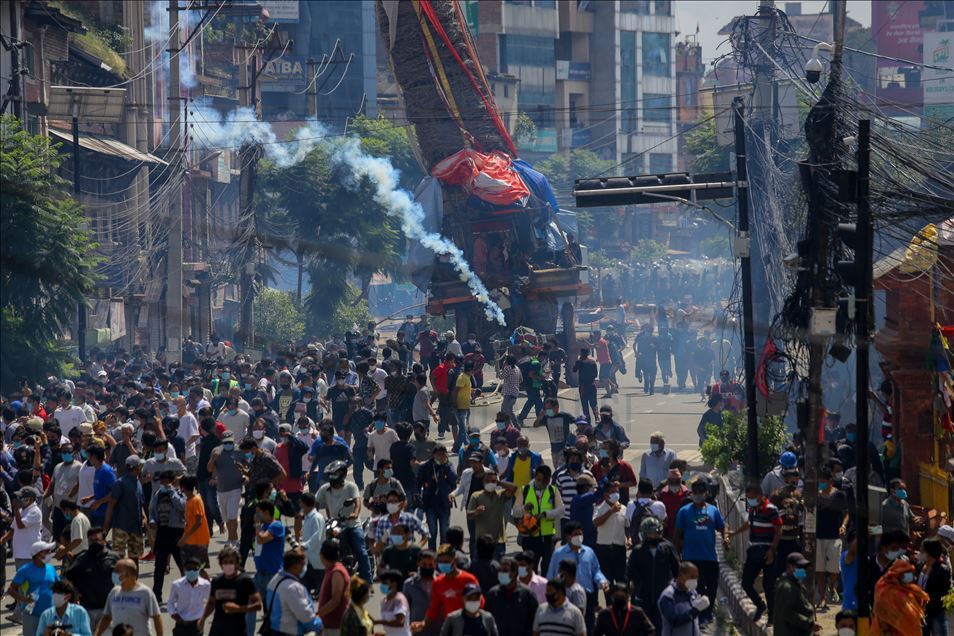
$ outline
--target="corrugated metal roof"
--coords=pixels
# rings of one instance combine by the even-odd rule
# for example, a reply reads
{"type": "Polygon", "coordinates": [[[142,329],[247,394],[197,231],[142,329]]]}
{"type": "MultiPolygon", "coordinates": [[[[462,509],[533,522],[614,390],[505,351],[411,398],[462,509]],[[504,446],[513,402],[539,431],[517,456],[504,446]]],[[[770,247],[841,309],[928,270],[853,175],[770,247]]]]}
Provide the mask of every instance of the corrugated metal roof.
{"type": "MultiPolygon", "coordinates": [[[[130,161],[163,165],[169,165],[164,161],[151,154],[142,152],[117,140],[107,137],[95,137],[81,133],[79,133],[79,143],[81,148],[102,154],[120,158],[130,161]]],[[[50,135],[72,144],[72,132],[49,128],[50,135]]]]}

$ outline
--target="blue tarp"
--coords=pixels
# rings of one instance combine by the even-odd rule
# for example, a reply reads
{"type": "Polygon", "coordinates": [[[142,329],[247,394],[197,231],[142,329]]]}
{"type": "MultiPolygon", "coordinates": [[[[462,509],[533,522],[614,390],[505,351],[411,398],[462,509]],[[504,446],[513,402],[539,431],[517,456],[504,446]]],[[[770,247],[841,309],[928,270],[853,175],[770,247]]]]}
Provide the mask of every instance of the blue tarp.
{"type": "Polygon", "coordinates": [[[550,207],[550,214],[556,214],[560,209],[552,189],[544,175],[536,170],[528,163],[521,159],[515,159],[512,163],[513,167],[518,173],[527,187],[539,198],[547,202],[550,207]]]}

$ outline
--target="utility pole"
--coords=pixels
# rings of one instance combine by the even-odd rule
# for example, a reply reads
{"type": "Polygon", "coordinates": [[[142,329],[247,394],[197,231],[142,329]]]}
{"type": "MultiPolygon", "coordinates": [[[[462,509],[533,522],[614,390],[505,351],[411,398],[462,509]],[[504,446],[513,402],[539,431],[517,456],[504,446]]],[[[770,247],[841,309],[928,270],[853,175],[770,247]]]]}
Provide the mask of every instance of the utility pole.
{"type": "Polygon", "coordinates": [[[858,618],[857,633],[861,636],[867,636],[869,632],[870,614],[869,600],[867,592],[870,565],[869,556],[869,494],[868,481],[869,467],[868,456],[869,420],[868,405],[870,332],[873,324],[873,230],[869,198],[870,180],[870,120],[859,121],[858,144],[857,230],[858,241],[855,258],[859,271],[859,280],[855,292],[856,314],[856,404],[857,450],[856,498],[858,505],[856,516],[858,551],[858,578],[856,597],[858,601],[858,618]]]}
{"type": "MultiPolygon", "coordinates": [[[[257,247],[253,242],[246,247],[248,259],[242,266],[240,274],[240,297],[239,340],[243,347],[247,348],[252,346],[254,336],[253,329],[254,284],[256,264],[258,258],[257,247]]],[[[247,224],[251,222],[249,217],[252,213],[257,164],[260,149],[258,145],[246,143],[240,150],[241,172],[239,186],[239,207],[240,223],[247,224]]],[[[258,76],[257,58],[253,55],[241,65],[242,81],[242,106],[256,108],[257,113],[255,90],[258,76]]],[[[240,235],[245,235],[244,228],[240,228],[240,235]]]]}
{"type": "MultiPolygon", "coordinates": [[[[170,229],[168,236],[166,303],[166,353],[168,362],[180,362],[183,330],[183,256],[182,189],[177,189],[169,199],[170,229]]],[[[170,118],[170,154],[172,164],[183,161],[181,150],[181,131],[179,115],[182,104],[180,96],[179,37],[179,0],[169,0],[169,79],[167,108],[170,118]]],[[[177,166],[170,178],[175,178],[183,166],[177,166]]]]}
{"type": "MultiPolygon", "coordinates": [[[[79,139],[79,103],[74,101],[72,108],[72,160],[73,182],[73,198],[79,203],[80,194],[79,139]]],[[[85,366],[86,360],[86,346],[87,312],[86,300],[84,296],[80,301],[77,310],[77,334],[78,356],[82,365],[85,366]]]]}
{"type": "Polygon", "coordinates": [[[754,318],[751,259],[751,239],[749,229],[749,212],[744,115],[744,100],[740,97],[736,97],[734,105],[734,126],[737,187],[738,222],[735,253],[740,259],[741,267],[743,314],[743,338],[746,387],[747,443],[745,469],[745,482],[750,483],[756,482],[761,476],[759,464],[758,443],[758,419],[757,415],[755,377],[756,369],[754,335],[754,318]]]}
{"type": "MultiPolygon", "coordinates": [[[[825,457],[821,437],[821,414],[823,406],[822,374],[827,354],[827,336],[816,332],[815,316],[836,305],[826,285],[829,275],[828,257],[831,245],[832,225],[828,219],[831,212],[831,173],[835,159],[834,149],[840,141],[836,139],[837,128],[835,124],[837,91],[840,82],[846,6],[845,0],[830,0],[833,16],[835,43],[828,84],[821,98],[812,109],[806,122],[806,130],[810,151],[808,164],[802,164],[803,172],[810,174],[808,236],[810,240],[809,255],[812,282],[811,301],[813,316],[807,326],[809,342],[808,409],[805,437],[805,467],[804,490],[805,519],[804,528],[804,554],[811,563],[815,563],[818,490],[818,470],[825,457]]],[[[809,597],[814,599],[815,579],[813,575],[808,582],[809,597]]]]}

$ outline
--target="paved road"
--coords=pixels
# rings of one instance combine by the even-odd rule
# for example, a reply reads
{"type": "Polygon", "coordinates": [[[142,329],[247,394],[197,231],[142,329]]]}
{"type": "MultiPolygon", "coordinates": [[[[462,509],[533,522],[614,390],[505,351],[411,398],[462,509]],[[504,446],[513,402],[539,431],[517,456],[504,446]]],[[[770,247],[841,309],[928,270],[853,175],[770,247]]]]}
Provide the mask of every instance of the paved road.
{"type": "MultiPolygon", "coordinates": [[[[665,433],[667,445],[677,451],[680,457],[693,463],[698,460],[696,426],[705,407],[698,393],[680,393],[645,395],[631,372],[628,376],[620,378],[620,393],[607,400],[599,399],[599,405],[610,404],[617,419],[624,427],[633,445],[625,452],[625,458],[638,470],[640,456],[648,449],[650,433],[658,430],[665,433]]],[[[487,434],[492,429],[497,408],[495,404],[474,409],[471,420],[487,434]]],[[[544,455],[545,460],[549,460],[549,444],[545,427],[536,429],[525,429],[532,448],[544,455]]],[[[562,409],[574,414],[580,413],[576,389],[566,389],[560,392],[562,409]]],[[[9,622],[9,612],[4,608],[0,618],[0,631],[6,636],[20,633],[19,627],[9,622]]],[[[141,567],[143,583],[152,586],[153,564],[143,562],[141,567]]],[[[216,555],[224,543],[223,535],[214,535],[209,554],[216,555]]],[[[517,550],[515,529],[510,525],[507,544],[508,552],[517,550]]],[[[452,515],[452,523],[466,528],[464,512],[456,509],[452,515]]],[[[372,616],[377,616],[380,594],[375,594],[367,607],[372,616]]],[[[173,567],[173,573],[166,577],[164,593],[166,599],[172,582],[177,576],[173,567]]],[[[164,613],[165,633],[171,634],[172,620],[164,613]]],[[[12,559],[7,568],[7,581],[13,577],[12,559]]],[[[219,570],[213,556],[212,574],[217,574],[219,570]]],[[[629,350],[627,364],[632,369],[632,354],[629,350]]],[[[1,605],[5,605],[11,600],[7,596],[1,605]]],[[[372,477],[366,472],[366,481],[372,477]]],[[[250,557],[249,566],[254,567],[250,557]]],[[[661,387],[661,378],[656,384],[661,387]]],[[[522,407],[522,399],[517,405],[522,407]]]]}

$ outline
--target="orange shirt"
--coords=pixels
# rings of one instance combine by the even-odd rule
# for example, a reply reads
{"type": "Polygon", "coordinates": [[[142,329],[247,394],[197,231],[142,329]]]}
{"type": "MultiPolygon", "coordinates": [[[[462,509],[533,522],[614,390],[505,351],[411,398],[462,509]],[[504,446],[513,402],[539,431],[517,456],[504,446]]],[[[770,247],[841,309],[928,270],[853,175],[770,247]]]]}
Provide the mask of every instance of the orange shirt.
{"type": "Polygon", "coordinates": [[[200,496],[196,494],[187,500],[185,508],[185,529],[187,532],[195,525],[197,521],[201,521],[199,528],[190,534],[184,542],[188,545],[193,545],[208,546],[211,538],[203,502],[200,496]]]}

